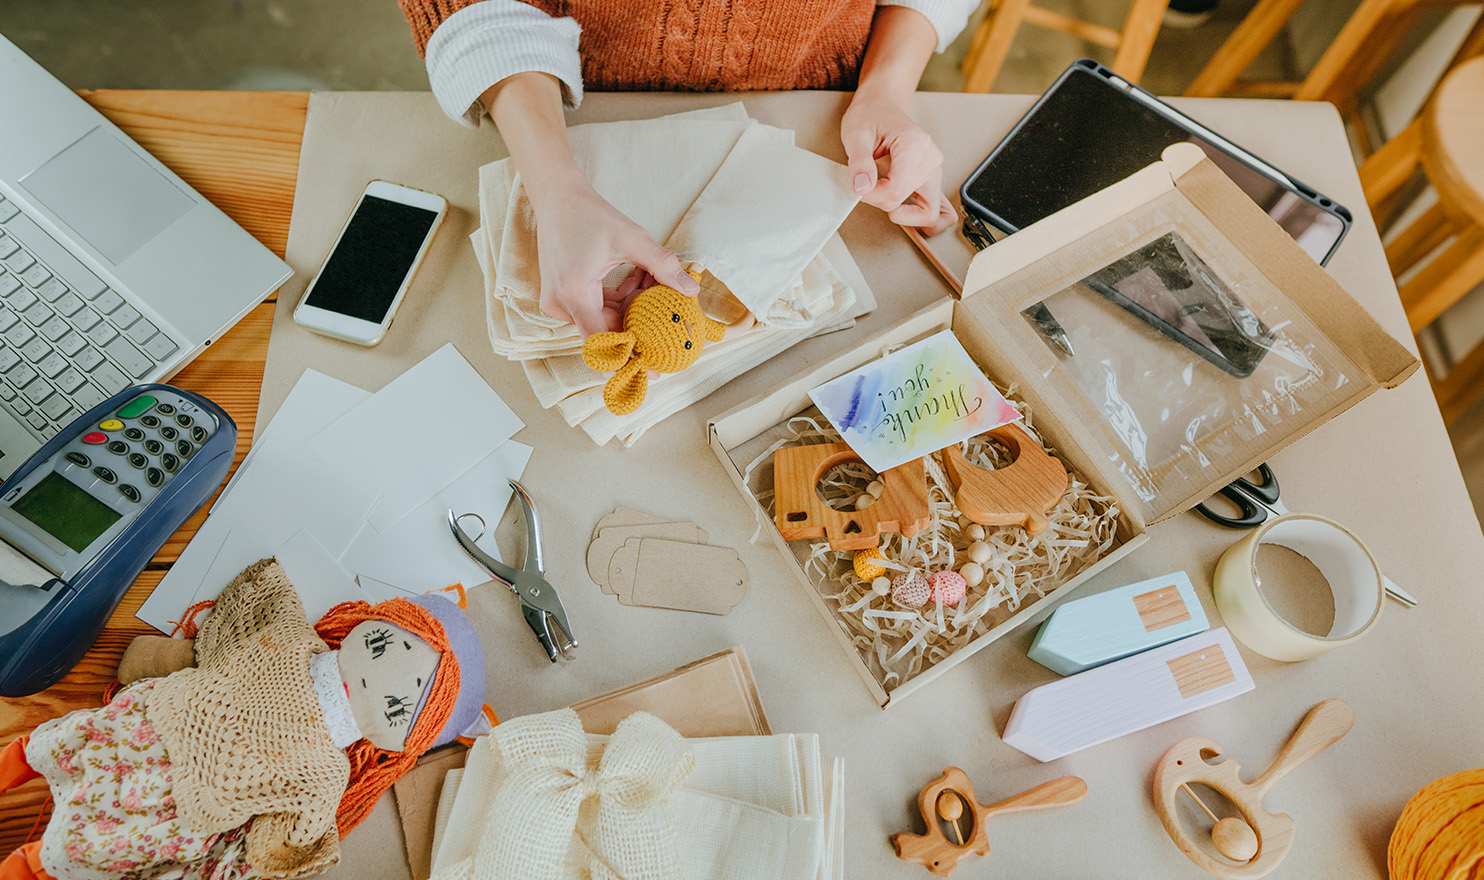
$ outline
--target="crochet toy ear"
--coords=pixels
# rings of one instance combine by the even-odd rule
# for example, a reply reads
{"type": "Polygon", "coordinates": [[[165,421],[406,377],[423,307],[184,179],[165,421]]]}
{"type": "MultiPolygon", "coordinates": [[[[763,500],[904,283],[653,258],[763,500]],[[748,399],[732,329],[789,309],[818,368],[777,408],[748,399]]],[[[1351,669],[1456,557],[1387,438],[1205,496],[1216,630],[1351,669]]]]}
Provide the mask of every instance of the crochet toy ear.
{"type": "Polygon", "coordinates": [[[603,398],[606,406],[614,415],[625,415],[637,409],[645,399],[647,389],[648,371],[640,358],[634,358],[624,365],[618,371],[604,386],[603,398]]]}
{"type": "Polygon", "coordinates": [[[586,339],[583,344],[583,357],[588,366],[597,371],[608,372],[620,370],[632,357],[636,341],[633,333],[629,331],[617,332],[608,331],[595,334],[586,339]]]}

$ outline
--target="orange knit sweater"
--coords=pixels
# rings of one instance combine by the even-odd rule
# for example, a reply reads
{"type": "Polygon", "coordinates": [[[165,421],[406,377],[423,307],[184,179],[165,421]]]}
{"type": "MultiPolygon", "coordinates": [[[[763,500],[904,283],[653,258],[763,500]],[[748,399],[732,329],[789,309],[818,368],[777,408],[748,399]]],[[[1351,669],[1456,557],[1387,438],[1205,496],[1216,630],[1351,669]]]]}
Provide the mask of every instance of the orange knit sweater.
{"type": "MultiPolygon", "coordinates": [[[[875,0],[525,0],[554,17],[572,16],[582,28],[580,47],[584,89],[596,91],[710,91],[854,88],[875,9],[875,0]]],[[[399,0],[421,54],[436,27],[451,14],[478,0],[399,0]]]]}

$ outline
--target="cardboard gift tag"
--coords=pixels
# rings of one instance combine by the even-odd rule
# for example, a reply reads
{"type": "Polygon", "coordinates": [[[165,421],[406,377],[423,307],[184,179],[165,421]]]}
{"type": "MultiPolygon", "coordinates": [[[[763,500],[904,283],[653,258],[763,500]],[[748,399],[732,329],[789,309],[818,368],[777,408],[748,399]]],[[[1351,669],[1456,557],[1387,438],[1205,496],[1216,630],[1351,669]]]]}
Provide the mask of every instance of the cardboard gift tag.
{"type": "Polygon", "coordinates": [[[596,540],[602,531],[607,528],[625,526],[659,524],[669,522],[666,518],[646,513],[633,509],[620,506],[599,520],[593,531],[592,539],[596,540]]]}
{"type": "Polygon", "coordinates": [[[589,547],[587,558],[588,571],[594,582],[599,584],[607,594],[615,592],[607,581],[609,562],[617,550],[630,538],[652,537],[681,542],[704,543],[708,538],[708,533],[692,523],[661,522],[619,526],[602,528],[589,547]]]}
{"type": "Polygon", "coordinates": [[[624,544],[622,564],[619,555],[615,554],[615,565],[627,564],[629,557],[634,558],[633,579],[628,596],[631,604],[714,614],[726,614],[745,597],[748,580],[747,570],[736,551],[728,548],[647,538],[631,539],[624,544]]]}
{"type": "Polygon", "coordinates": [[[607,592],[617,597],[622,604],[634,604],[631,600],[638,563],[639,541],[644,539],[632,539],[614,553],[609,561],[607,580],[607,592]]]}

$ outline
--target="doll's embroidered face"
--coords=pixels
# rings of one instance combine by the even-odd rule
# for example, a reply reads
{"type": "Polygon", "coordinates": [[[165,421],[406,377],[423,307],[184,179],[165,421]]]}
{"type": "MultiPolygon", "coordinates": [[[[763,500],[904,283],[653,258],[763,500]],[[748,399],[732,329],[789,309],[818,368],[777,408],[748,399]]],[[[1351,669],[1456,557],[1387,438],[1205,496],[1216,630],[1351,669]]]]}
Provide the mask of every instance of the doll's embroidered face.
{"type": "Polygon", "coordinates": [[[341,642],[338,658],[342,680],[346,686],[352,713],[362,734],[376,746],[389,751],[402,751],[422,696],[428,688],[440,660],[440,654],[425,642],[397,626],[377,619],[357,624],[341,642]]]}

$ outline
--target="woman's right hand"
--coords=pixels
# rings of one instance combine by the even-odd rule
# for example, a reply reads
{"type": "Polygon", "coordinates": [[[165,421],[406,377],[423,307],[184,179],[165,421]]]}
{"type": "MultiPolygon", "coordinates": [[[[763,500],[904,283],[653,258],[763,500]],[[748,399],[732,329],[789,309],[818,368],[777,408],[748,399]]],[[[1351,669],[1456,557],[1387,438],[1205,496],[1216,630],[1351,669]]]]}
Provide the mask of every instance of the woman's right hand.
{"type": "Polygon", "coordinates": [[[584,337],[607,330],[620,330],[623,310],[636,291],[657,281],[692,296],[699,292],[699,284],[685,273],[677,257],[652,239],[645,230],[606,201],[579,172],[556,184],[528,189],[537,222],[537,239],[541,281],[540,304],[546,315],[575,323],[584,337]],[[603,288],[602,279],[615,268],[627,263],[636,267],[617,288],[603,288]]]}

